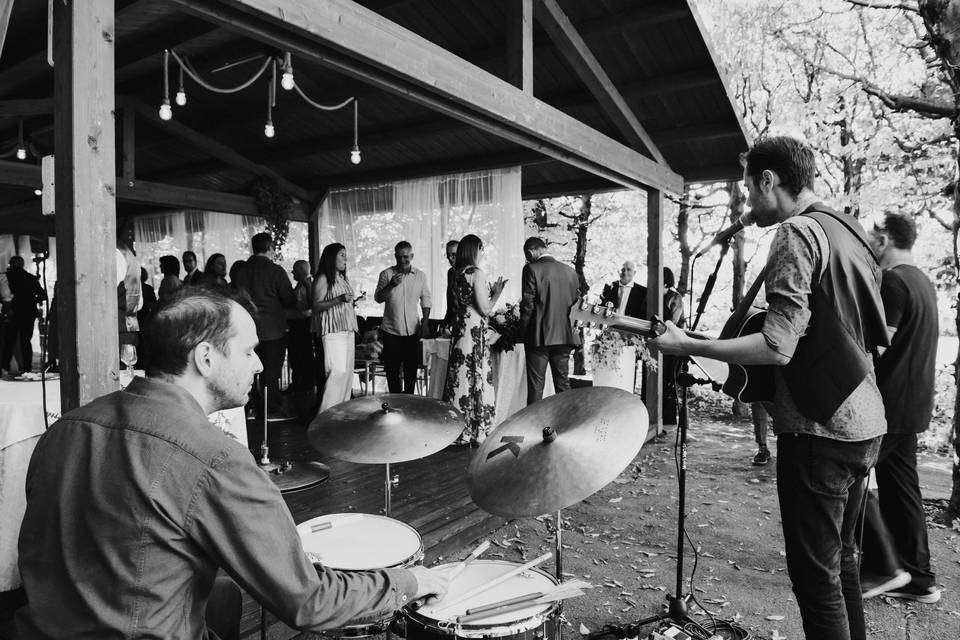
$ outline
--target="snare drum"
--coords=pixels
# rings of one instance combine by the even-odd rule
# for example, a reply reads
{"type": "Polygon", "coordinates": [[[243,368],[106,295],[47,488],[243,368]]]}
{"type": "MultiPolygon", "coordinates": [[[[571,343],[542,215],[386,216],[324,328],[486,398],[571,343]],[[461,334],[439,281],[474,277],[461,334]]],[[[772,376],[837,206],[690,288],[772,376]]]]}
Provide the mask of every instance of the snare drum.
{"type": "MultiPolygon", "coordinates": [[[[470,609],[537,592],[546,592],[559,584],[552,576],[538,569],[529,569],[486,591],[477,594],[468,600],[444,609],[443,601],[415,610],[409,607],[403,610],[407,640],[448,640],[452,638],[501,638],[513,640],[559,640],[559,603],[535,605],[519,610],[495,615],[466,624],[458,624],[455,619],[470,609]]],[[[460,596],[517,568],[518,563],[496,560],[477,560],[467,566],[463,572],[453,580],[445,597],[446,602],[458,600],[460,596]]]]}
{"type": "MultiPolygon", "coordinates": [[[[341,513],[321,516],[304,522],[297,526],[303,549],[314,559],[326,567],[341,570],[367,570],[387,568],[409,567],[423,560],[423,548],[421,538],[417,531],[405,523],[379,515],[356,513],[341,513]]],[[[383,633],[393,618],[393,614],[385,619],[374,623],[346,627],[327,634],[348,637],[359,637],[383,633]]]]}

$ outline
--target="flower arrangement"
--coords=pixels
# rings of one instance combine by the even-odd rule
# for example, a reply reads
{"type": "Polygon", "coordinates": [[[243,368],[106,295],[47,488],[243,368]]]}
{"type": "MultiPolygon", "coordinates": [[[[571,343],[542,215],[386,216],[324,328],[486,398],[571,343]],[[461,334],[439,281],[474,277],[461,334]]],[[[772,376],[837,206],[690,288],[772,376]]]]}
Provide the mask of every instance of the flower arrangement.
{"type": "Polygon", "coordinates": [[[492,353],[499,353],[513,350],[519,338],[519,303],[509,303],[503,308],[498,310],[489,317],[489,326],[497,335],[492,337],[490,343],[490,349],[492,353]]]}
{"type": "Polygon", "coordinates": [[[647,347],[645,338],[631,334],[625,333],[615,329],[605,328],[594,337],[590,347],[590,355],[593,369],[603,368],[612,369],[618,368],[624,348],[631,346],[636,348],[638,357],[651,370],[656,370],[656,360],[650,353],[647,347]]]}

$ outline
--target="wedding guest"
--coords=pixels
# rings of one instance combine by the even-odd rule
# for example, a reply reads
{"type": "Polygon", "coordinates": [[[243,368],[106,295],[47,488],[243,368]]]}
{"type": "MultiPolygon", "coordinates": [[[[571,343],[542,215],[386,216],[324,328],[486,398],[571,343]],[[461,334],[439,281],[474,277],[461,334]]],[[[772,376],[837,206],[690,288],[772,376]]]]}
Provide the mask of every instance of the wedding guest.
{"type": "Polygon", "coordinates": [[[242,260],[236,260],[231,266],[229,270],[229,287],[234,290],[238,290],[239,288],[238,280],[242,278],[246,265],[246,261],[242,260]]]}
{"type": "Polygon", "coordinates": [[[341,243],[332,243],[323,248],[313,286],[313,303],[312,332],[321,336],[326,379],[320,411],[350,399],[351,395],[355,357],[354,334],[358,328],[354,305],[355,294],[347,276],[347,250],[341,243]]]}
{"type": "Polygon", "coordinates": [[[16,255],[10,258],[6,273],[12,296],[12,312],[6,323],[2,357],[2,369],[8,369],[16,348],[20,358],[20,373],[31,372],[33,354],[31,344],[35,321],[41,314],[37,307],[47,299],[47,295],[36,276],[25,270],[23,257],[16,255]]]}
{"type": "Polygon", "coordinates": [[[456,294],[454,288],[454,282],[456,270],[455,267],[459,242],[456,240],[451,240],[446,243],[445,252],[446,258],[450,266],[447,272],[446,293],[446,310],[443,322],[443,326],[445,330],[451,330],[456,318],[455,303],[456,305],[456,294]]]}
{"type": "Polygon", "coordinates": [[[170,299],[172,295],[182,284],[179,277],[180,273],[180,262],[174,255],[166,255],[159,258],[160,269],[163,276],[158,292],[158,304],[163,305],[170,299]]]}
{"type": "MultiPolygon", "coordinates": [[[[676,357],[664,354],[663,361],[662,415],[664,424],[676,424],[677,408],[677,394],[675,382],[676,357]]],[[[671,269],[664,267],[663,272],[664,291],[663,300],[663,321],[669,320],[682,329],[685,323],[683,297],[677,289],[675,277],[671,269]]],[[[646,295],[646,290],[644,290],[644,298],[646,295]]]]}
{"type": "Polygon", "coordinates": [[[636,273],[636,267],[634,261],[626,260],[621,267],[619,280],[613,282],[604,286],[601,296],[602,303],[609,304],[615,309],[617,314],[646,320],[646,304],[647,290],[644,286],[634,284],[633,280],[636,273]]]}
{"type": "Polygon", "coordinates": [[[483,245],[479,237],[471,234],[462,238],[457,249],[454,280],[454,319],[451,330],[451,339],[446,382],[442,399],[452,404],[465,415],[466,427],[456,444],[468,443],[475,448],[483,441],[492,427],[495,410],[495,399],[491,355],[487,337],[488,317],[506,283],[501,277],[488,288],[486,274],[479,266],[483,245]]]}
{"type": "Polygon", "coordinates": [[[223,287],[228,287],[226,278],[227,270],[226,259],[224,255],[220,253],[213,253],[207,260],[203,271],[201,272],[200,283],[206,286],[223,287]]]}
{"type": "Polygon", "coordinates": [[[157,306],[158,300],[154,287],[149,284],[149,276],[147,270],[141,266],[140,272],[141,282],[141,288],[143,303],[141,308],[137,313],[139,326],[142,334],[146,322],[157,306]]]}
{"type": "Polygon", "coordinates": [[[395,247],[395,265],[380,272],[374,301],[385,304],[381,332],[384,347],[382,355],[390,393],[414,393],[420,359],[420,337],[429,337],[429,318],[432,301],[426,273],[412,266],[414,255],[412,245],[406,241],[400,241],[395,247]],[[417,311],[418,301],[422,311],[422,323],[417,311]],[[403,375],[401,388],[401,368],[403,375]]]}
{"type": "Polygon", "coordinates": [[[187,250],[182,255],[182,262],[185,273],[183,280],[183,284],[188,285],[198,285],[202,283],[203,272],[198,269],[198,264],[196,254],[192,251],[187,250]]]}
{"type": "Polygon", "coordinates": [[[296,301],[295,307],[287,310],[287,321],[289,329],[289,340],[287,356],[291,372],[291,383],[286,391],[296,396],[306,396],[313,390],[316,374],[311,331],[313,280],[310,274],[310,264],[305,260],[298,260],[293,265],[292,274],[296,283],[294,290],[296,301]]]}

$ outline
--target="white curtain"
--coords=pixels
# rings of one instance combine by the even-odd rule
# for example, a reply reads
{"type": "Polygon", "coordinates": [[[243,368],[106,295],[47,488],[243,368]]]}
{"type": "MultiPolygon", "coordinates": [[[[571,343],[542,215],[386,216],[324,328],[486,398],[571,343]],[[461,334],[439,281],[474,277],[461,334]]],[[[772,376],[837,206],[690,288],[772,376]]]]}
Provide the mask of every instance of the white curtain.
{"type": "Polygon", "coordinates": [[[331,191],[323,203],[320,221],[320,244],[339,242],[346,245],[350,264],[348,274],[355,288],[369,293],[358,307],[359,313],[377,315],[382,314],[382,305],[375,304],[373,296],[379,272],[394,263],[393,248],[400,239],[412,243],[415,252],[414,265],[427,273],[433,298],[432,318],[442,318],[446,310],[445,290],[448,265],[445,256],[445,242],[473,232],[483,240],[485,251],[483,267],[490,281],[501,275],[509,279],[499,304],[518,301],[520,294],[520,274],[523,264],[522,244],[524,239],[520,167],[501,170],[449,175],[382,185],[364,186],[331,191]]]}

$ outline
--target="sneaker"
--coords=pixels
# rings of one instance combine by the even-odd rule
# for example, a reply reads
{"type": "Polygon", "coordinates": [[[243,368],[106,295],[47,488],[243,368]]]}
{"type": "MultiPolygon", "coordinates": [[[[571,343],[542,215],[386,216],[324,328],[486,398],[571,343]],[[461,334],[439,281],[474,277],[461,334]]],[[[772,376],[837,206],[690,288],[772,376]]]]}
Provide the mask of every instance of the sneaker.
{"type": "Polygon", "coordinates": [[[892,576],[877,576],[861,575],[861,580],[862,598],[867,599],[882,595],[890,595],[890,591],[904,587],[910,583],[912,579],[910,574],[903,570],[899,570],[892,576]]]}
{"type": "Polygon", "coordinates": [[[765,446],[761,446],[755,455],[752,460],[752,464],[756,466],[764,466],[768,464],[771,459],[771,455],[768,448],[765,446]]]}
{"type": "Polygon", "coordinates": [[[912,582],[902,587],[886,591],[883,595],[890,597],[911,600],[921,603],[928,604],[937,603],[941,597],[941,590],[935,587],[929,587],[925,588],[914,586],[912,582]]]}

